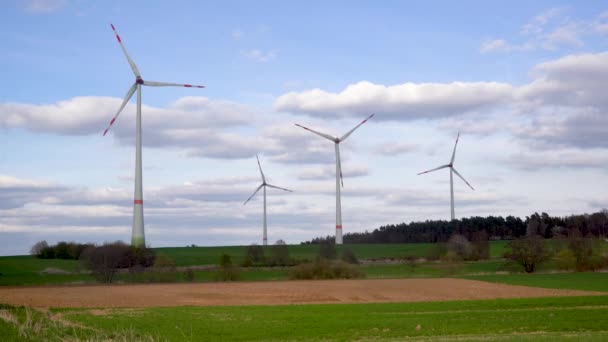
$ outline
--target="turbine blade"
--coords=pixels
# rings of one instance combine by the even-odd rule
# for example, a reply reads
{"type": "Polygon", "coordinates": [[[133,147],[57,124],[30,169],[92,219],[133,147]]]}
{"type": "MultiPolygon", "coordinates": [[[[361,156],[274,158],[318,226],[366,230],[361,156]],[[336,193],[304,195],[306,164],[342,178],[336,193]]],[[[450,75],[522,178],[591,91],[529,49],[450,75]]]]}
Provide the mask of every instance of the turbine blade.
{"type": "Polygon", "coordinates": [[[450,166],[449,164],[445,164],[447,165],[443,165],[433,169],[418,173],[418,175],[419,175],[435,171],[441,169],[446,168],[450,166]]]}
{"type": "Polygon", "coordinates": [[[345,140],[348,136],[349,136],[358,128],[365,123],[375,115],[376,114],[372,114],[364,120],[348,132],[341,137],[340,140],[341,141],[345,140]]]}
{"type": "Polygon", "coordinates": [[[112,29],[114,32],[124,54],[133,72],[136,77],[141,78],[141,75],[136,65],[130,57],[126,49],[123,44],[121,39],[115,28],[113,24],[111,24],[112,29]]]}
{"type": "Polygon", "coordinates": [[[149,81],[145,80],[144,79],[143,84],[147,86],[157,87],[172,86],[178,87],[197,88],[204,88],[206,87],[201,85],[183,84],[173,83],[163,82],[149,81]]]}
{"type": "Polygon", "coordinates": [[[260,171],[263,182],[264,183],[266,183],[265,176],[262,170],[258,155],[256,153],[256,157],[259,168],[259,172],[260,171]]]}
{"type": "Polygon", "coordinates": [[[261,184],[247,200],[245,201],[243,205],[246,205],[256,194],[264,185],[265,184],[261,184]]]}
{"type": "Polygon", "coordinates": [[[452,171],[459,177],[473,190],[475,190],[464,178],[461,174],[457,172],[455,168],[452,167],[452,171]]]}
{"type": "Polygon", "coordinates": [[[304,129],[320,136],[329,140],[334,141],[335,141],[335,138],[328,134],[322,133],[311,129],[301,125],[297,124],[295,124],[295,125],[304,129]]]}
{"type": "Polygon", "coordinates": [[[289,192],[293,192],[293,191],[288,189],[279,187],[274,185],[268,184],[266,184],[266,186],[277,189],[282,190],[289,192]]]}
{"type": "Polygon", "coordinates": [[[451,159],[450,164],[453,164],[455,159],[456,149],[459,139],[459,133],[460,135],[459,131],[457,137],[454,147],[453,152],[451,159]]]}
{"type": "Polygon", "coordinates": [[[105,130],[103,134],[105,136],[110,128],[114,123],[117,118],[128,102],[133,95],[137,87],[137,83],[134,83],[128,91],[120,107],[117,112],[111,120],[108,126],[105,130]]]}

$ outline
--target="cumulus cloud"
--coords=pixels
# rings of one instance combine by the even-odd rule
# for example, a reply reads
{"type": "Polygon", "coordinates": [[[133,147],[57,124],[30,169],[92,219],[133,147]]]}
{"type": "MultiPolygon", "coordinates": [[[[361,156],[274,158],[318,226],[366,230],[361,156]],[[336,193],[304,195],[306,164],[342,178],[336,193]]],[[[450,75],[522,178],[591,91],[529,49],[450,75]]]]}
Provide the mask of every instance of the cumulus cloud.
{"type": "Polygon", "coordinates": [[[579,107],[590,106],[604,108],[608,103],[608,99],[605,95],[604,87],[608,79],[608,52],[593,54],[581,54],[565,56],[556,60],[545,62],[538,65],[533,69],[534,81],[518,89],[517,98],[526,102],[538,105],[552,105],[575,106],[579,107]]]}
{"type": "Polygon", "coordinates": [[[407,120],[436,118],[450,116],[492,107],[503,104],[511,98],[513,87],[509,84],[493,82],[416,83],[407,83],[391,86],[387,86],[364,81],[347,86],[342,92],[333,93],[318,89],[300,92],[291,92],[281,96],[276,100],[274,106],[276,110],[320,116],[334,115],[341,117],[361,116],[372,113],[379,113],[375,120],[407,120]]]}

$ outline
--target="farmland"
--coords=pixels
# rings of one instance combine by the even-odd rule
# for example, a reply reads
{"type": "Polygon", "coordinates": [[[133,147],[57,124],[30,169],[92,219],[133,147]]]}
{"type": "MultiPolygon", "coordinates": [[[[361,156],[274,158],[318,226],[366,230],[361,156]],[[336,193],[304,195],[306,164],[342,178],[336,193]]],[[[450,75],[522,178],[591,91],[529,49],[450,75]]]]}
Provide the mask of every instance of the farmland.
{"type": "MultiPolygon", "coordinates": [[[[434,244],[350,245],[338,246],[338,251],[350,248],[363,263],[352,266],[364,273],[368,280],[289,281],[289,267],[242,267],[238,282],[218,283],[213,276],[221,254],[230,254],[235,264],[243,263],[247,246],[157,248],[156,253],[174,259],[177,267],[173,277],[160,284],[129,284],[150,281],[124,272],[117,275],[118,285],[97,285],[76,260],[39,259],[29,256],[0,257],[0,303],[0,334],[6,340],[138,340],[161,341],[228,340],[310,341],[325,340],[422,340],[563,341],[602,341],[608,338],[608,272],[556,272],[555,261],[549,261],[541,265],[536,274],[523,274],[520,267],[502,258],[507,243],[500,241],[490,242],[490,259],[477,261],[432,261],[424,260],[433,250],[434,244]],[[190,282],[183,277],[184,270],[191,267],[195,270],[190,282]]],[[[297,260],[314,260],[319,252],[319,245],[288,246],[290,257],[297,260]]],[[[265,255],[271,254],[270,246],[265,249],[265,255]]]]}

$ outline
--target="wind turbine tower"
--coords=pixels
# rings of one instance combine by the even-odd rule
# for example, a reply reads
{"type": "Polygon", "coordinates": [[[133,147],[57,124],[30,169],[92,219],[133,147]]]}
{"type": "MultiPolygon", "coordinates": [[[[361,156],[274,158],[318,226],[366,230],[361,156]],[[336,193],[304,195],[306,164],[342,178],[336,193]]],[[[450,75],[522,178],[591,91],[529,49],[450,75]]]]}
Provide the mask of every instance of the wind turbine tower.
{"type": "Polygon", "coordinates": [[[459,132],[453,149],[453,153],[449,164],[442,165],[436,168],[426,171],[417,174],[419,175],[435,171],[441,169],[446,168],[450,168],[450,185],[451,207],[451,220],[455,219],[454,199],[453,180],[453,174],[455,174],[459,177],[473,190],[475,190],[464,178],[454,167],[454,165],[456,150],[459,139],[459,132]]]}
{"type": "Polygon", "coordinates": [[[336,227],[335,244],[343,244],[343,232],[341,209],[341,199],[340,184],[343,188],[343,181],[340,155],[339,144],[345,140],[358,128],[374,116],[374,114],[372,114],[341,137],[335,137],[328,134],[316,131],[298,124],[295,125],[331,141],[334,142],[336,159],[336,227]]]}
{"type": "Polygon", "coordinates": [[[263,188],[263,245],[266,246],[267,244],[267,213],[266,188],[268,187],[277,189],[289,192],[293,191],[273,185],[266,182],[265,176],[262,170],[258,155],[256,155],[258,165],[262,180],[262,182],[250,197],[245,201],[243,205],[246,205],[256,194],[259,190],[263,188]]]}
{"type": "Polygon", "coordinates": [[[144,80],[136,65],[130,57],[125,48],[119,35],[113,25],[111,25],[118,42],[130,66],[135,77],[135,81],[128,91],[121,105],[105,130],[103,134],[105,136],[110,128],[114,123],[121,112],[136,91],[137,91],[136,128],[136,154],[135,177],[134,203],[131,245],[138,247],[144,247],[145,245],[143,206],[142,171],[142,154],[141,99],[141,89],[142,85],[156,87],[172,86],[192,88],[204,88],[204,86],[187,84],[181,84],[162,82],[144,80]]]}

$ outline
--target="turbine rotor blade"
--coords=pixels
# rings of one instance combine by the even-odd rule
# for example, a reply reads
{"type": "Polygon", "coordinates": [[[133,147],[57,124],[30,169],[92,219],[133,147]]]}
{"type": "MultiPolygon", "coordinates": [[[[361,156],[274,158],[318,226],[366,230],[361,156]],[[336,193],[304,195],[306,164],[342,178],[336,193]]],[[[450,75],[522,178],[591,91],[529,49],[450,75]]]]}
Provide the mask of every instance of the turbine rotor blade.
{"type": "Polygon", "coordinates": [[[260,171],[263,182],[264,183],[266,183],[265,176],[262,170],[258,155],[256,153],[257,164],[258,162],[259,171],[260,171]]]}
{"type": "Polygon", "coordinates": [[[459,137],[460,133],[458,132],[457,138],[453,149],[453,153],[451,159],[450,164],[453,164],[455,159],[456,149],[459,139],[459,137]]]}
{"type": "Polygon", "coordinates": [[[108,126],[105,130],[103,134],[105,136],[110,128],[114,123],[117,118],[128,102],[133,95],[136,89],[137,89],[137,85],[135,82],[128,91],[120,107],[117,112],[111,120],[108,126]]]}
{"type": "Polygon", "coordinates": [[[141,78],[141,75],[136,65],[130,57],[123,43],[113,24],[111,24],[112,29],[114,32],[124,54],[134,74],[137,78],[141,78]]]}
{"type": "Polygon", "coordinates": [[[349,136],[358,128],[365,123],[375,115],[376,114],[372,114],[369,116],[364,120],[348,132],[341,137],[340,140],[341,141],[345,140],[345,139],[349,136]]]}
{"type": "Polygon", "coordinates": [[[331,135],[319,132],[306,127],[299,124],[295,124],[295,125],[320,136],[327,139],[335,142],[336,138],[331,136],[331,135]]]}
{"type": "Polygon", "coordinates": [[[419,175],[435,171],[441,169],[446,168],[451,166],[448,164],[444,165],[443,165],[433,169],[418,173],[418,175],[419,175]]]}
{"type": "Polygon", "coordinates": [[[171,83],[165,82],[149,81],[145,80],[144,79],[143,84],[147,86],[157,87],[172,86],[178,87],[197,88],[205,88],[205,86],[199,85],[185,84],[171,83]]]}
{"type": "Polygon", "coordinates": [[[243,205],[246,205],[256,194],[264,185],[265,184],[261,184],[247,200],[245,201],[243,205]]]}
{"type": "Polygon", "coordinates": [[[282,190],[289,192],[293,192],[293,191],[288,189],[279,187],[274,185],[268,184],[265,185],[268,186],[268,187],[277,189],[282,190]]]}
{"type": "Polygon", "coordinates": [[[473,190],[475,190],[464,178],[461,174],[457,172],[455,168],[452,167],[452,171],[459,177],[473,190]]]}

